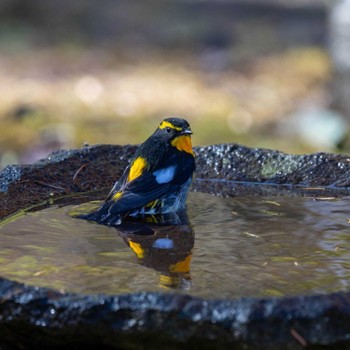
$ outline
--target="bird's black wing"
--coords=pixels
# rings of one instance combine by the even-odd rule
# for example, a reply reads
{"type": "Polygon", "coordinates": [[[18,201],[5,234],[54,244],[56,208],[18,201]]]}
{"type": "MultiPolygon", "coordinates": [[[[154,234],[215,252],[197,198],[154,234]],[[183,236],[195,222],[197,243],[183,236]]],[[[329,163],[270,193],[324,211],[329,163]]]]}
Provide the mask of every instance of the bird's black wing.
{"type": "Polygon", "coordinates": [[[151,202],[170,194],[178,192],[183,184],[191,177],[194,169],[194,161],[192,157],[175,157],[171,156],[167,160],[162,168],[159,168],[152,171],[148,170],[144,171],[140,176],[127,183],[128,168],[124,173],[118,182],[114,186],[106,200],[98,210],[84,217],[86,219],[109,224],[116,222],[126,213],[143,207],[151,202]],[[171,169],[175,169],[172,177],[171,169]],[[115,198],[116,193],[120,194],[115,198]]]}
{"type": "Polygon", "coordinates": [[[181,184],[175,183],[171,181],[164,183],[159,183],[155,175],[151,172],[147,171],[133,181],[126,183],[121,190],[121,196],[115,201],[111,199],[109,202],[109,214],[122,213],[127,212],[142,207],[155,200],[179,190],[181,184]]]}
{"type": "Polygon", "coordinates": [[[193,157],[187,154],[183,156],[175,155],[170,156],[163,165],[163,167],[150,171],[145,171],[137,178],[129,182],[124,183],[120,189],[121,194],[119,198],[115,201],[112,199],[108,201],[109,209],[109,213],[121,213],[140,208],[155,200],[167,195],[178,192],[183,184],[191,177],[195,166],[193,157]]]}

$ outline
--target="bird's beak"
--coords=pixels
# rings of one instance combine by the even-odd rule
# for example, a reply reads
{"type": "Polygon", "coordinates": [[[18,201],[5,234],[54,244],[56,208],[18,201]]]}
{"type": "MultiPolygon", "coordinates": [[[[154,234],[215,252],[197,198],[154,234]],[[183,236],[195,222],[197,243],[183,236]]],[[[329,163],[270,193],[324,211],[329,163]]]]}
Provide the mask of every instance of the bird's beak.
{"type": "Polygon", "coordinates": [[[193,134],[192,130],[189,128],[187,128],[181,131],[181,135],[189,135],[193,134]]]}

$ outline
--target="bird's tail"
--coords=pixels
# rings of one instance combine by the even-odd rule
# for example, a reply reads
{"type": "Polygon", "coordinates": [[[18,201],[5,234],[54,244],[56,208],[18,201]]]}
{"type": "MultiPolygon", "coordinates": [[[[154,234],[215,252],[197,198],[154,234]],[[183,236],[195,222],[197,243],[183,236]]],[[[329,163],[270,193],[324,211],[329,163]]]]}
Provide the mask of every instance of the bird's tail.
{"type": "Polygon", "coordinates": [[[85,214],[81,214],[75,217],[82,219],[96,222],[102,224],[110,226],[113,226],[120,225],[122,221],[122,215],[118,213],[110,213],[109,210],[111,204],[110,201],[107,201],[102,204],[100,208],[90,213],[85,214]]]}

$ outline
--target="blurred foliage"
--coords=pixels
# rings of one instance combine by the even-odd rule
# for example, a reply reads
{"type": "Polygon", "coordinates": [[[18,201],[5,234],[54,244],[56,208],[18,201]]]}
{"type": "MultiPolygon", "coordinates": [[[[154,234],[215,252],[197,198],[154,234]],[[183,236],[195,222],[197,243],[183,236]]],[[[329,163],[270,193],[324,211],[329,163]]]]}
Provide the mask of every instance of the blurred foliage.
{"type": "Polygon", "coordinates": [[[39,0],[29,3],[23,0],[4,1],[0,6],[0,46],[2,50],[0,57],[0,153],[2,165],[16,161],[31,162],[58,148],[80,147],[84,143],[140,143],[152,132],[163,117],[176,115],[188,118],[194,131],[194,144],[208,144],[226,142],[241,142],[251,146],[277,148],[291,152],[314,151],[313,146],[299,143],[278,133],[278,124],[301,106],[308,104],[323,106],[327,103],[328,94],[327,89],[331,74],[330,64],[324,46],[325,14],[321,11],[283,10],[278,7],[248,6],[210,2],[132,2],[103,0],[75,1],[66,6],[52,0],[39,0]]]}

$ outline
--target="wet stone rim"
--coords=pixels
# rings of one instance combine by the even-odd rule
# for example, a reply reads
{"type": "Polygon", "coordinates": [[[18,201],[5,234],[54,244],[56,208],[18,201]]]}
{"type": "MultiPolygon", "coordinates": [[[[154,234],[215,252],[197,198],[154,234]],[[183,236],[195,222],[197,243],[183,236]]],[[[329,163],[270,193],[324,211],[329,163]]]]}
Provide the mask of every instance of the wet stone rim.
{"type": "MultiPolygon", "coordinates": [[[[110,349],[150,348],[163,349],[165,343],[169,349],[185,348],[224,349],[231,347],[249,349],[263,348],[268,349],[298,349],[308,346],[326,346],[333,349],[350,348],[350,293],[342,293],[284,298],[244,298],[236,300],[207,300],[180,294],[154,293],[143,293],[115,296],[69,294],[49,289],[26,285],[0,278],[0,345],[11,349],[49,347],[57,349],[64,348],[93,348],[97,346],[110,349]]],[[[230,196],[239,194],[252,195],[274,194],[328,196],[350,196],[350,156],[321,153],[309,155],[291,155],[276,151],[250,148],[235,144],[226,144],[195,148],[197,168],[194,189],[219,195],[230,196]]],[[[137,146],[122,146],[102,145],[73,150],[55,152],[46,159],[32,165],[7,167],[0,174],[0,218],[4,218],[21,209],[75,193],[110,187],[121,174],[137,146]]]]}

